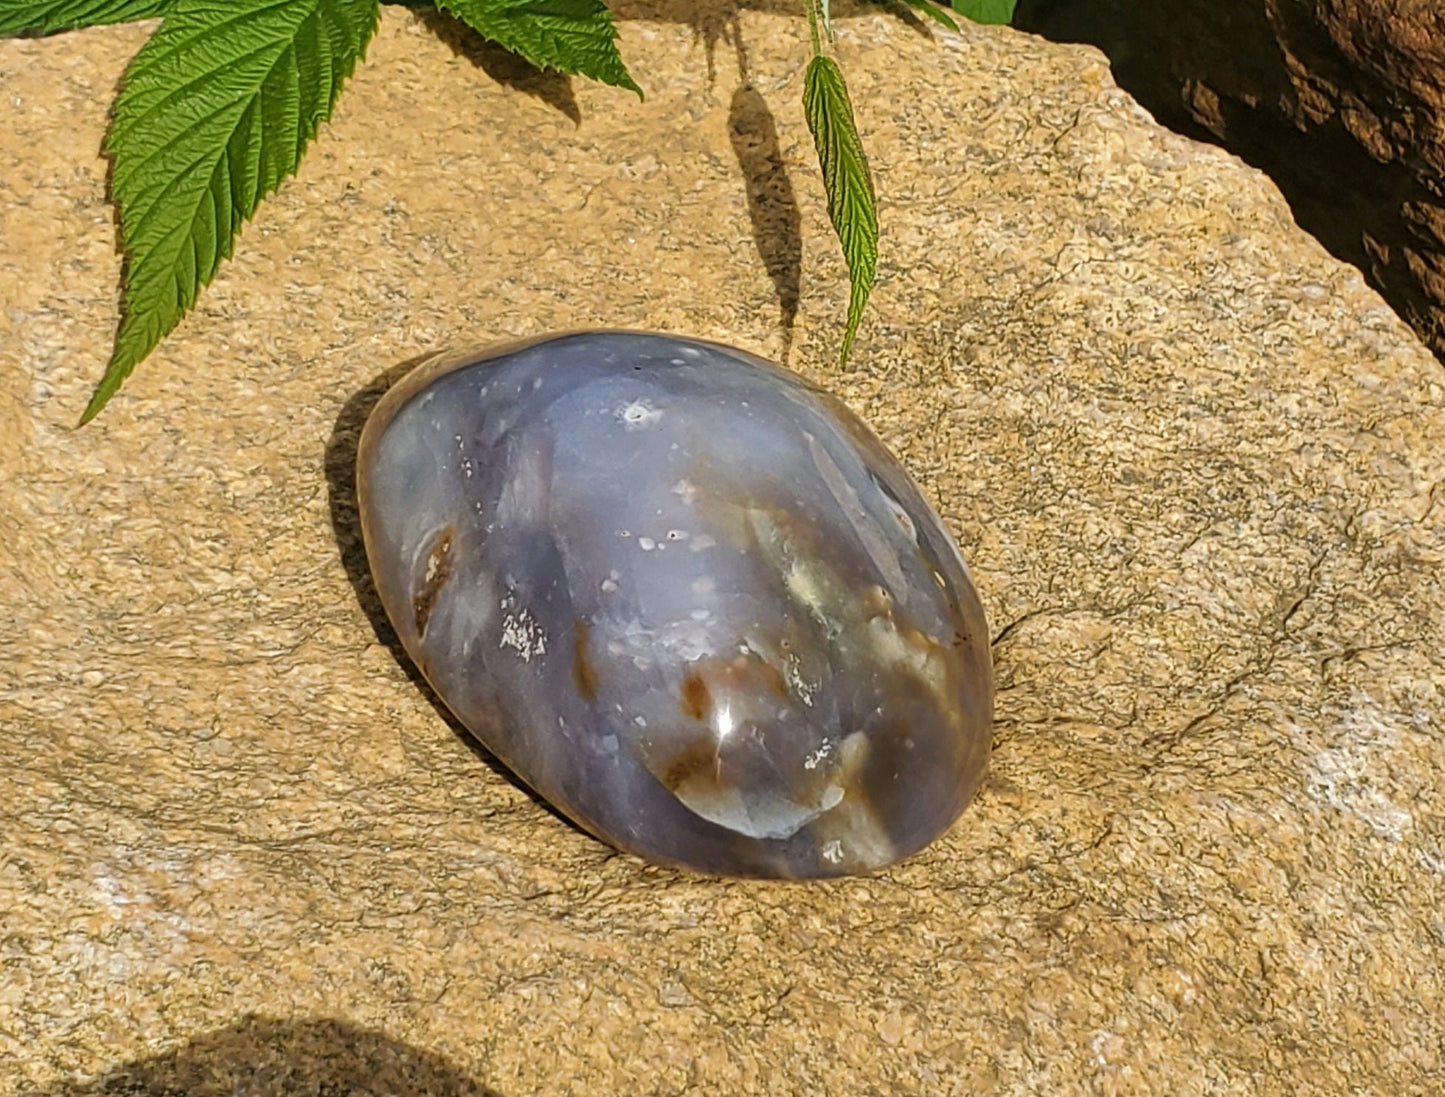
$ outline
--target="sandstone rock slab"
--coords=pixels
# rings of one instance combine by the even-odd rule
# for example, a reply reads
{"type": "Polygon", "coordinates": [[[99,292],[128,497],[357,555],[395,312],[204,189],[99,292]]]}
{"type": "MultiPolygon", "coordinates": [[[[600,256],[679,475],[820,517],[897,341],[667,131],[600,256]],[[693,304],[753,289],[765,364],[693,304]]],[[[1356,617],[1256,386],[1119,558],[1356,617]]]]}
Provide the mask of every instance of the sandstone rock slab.
{"type": "Polygon", "coordinates": [[[623,44],[649,100],[581,84],[560,85],[496,82],[407,13],[388,8],[379,36],[299,174],[261,212],[198,307],[91,429],[72,430],[114,334],[118,263],[99,150],[109,96],[144,27],[0,44],[0,565],[6,609],[0,616],[0,1093],[63,1095],[148,1092],[601,1093],[1255,1093],[1425,1092],[1442,1063],[1445,837],[1442,727],[1445,374],[1360,278],[1299,232],[1271,184],[1226,155],[1163,131],[1112,85],[1101,57],[996,28],[931,39],[882,13],[841,20],[840,47],[879,177],[886,250],[852,373],[833,366],[846,295],[799,105],[807,28],[791,13],[638,2],[624,6],[623,44]],[[962,543],[991,617],[1000,690],[992,777],[963,821],[923,854],[877,877],[809,885],[714,881],[643,867],[552,817],[452,729],[399,658],[364,575],[349,476],[358,424],[405,362],[440,345],[601,324],[679,331],[781,358],[842,396],[903,459],[962,543]],[[780,326],[796,268],[796,329],[780,326]]]}

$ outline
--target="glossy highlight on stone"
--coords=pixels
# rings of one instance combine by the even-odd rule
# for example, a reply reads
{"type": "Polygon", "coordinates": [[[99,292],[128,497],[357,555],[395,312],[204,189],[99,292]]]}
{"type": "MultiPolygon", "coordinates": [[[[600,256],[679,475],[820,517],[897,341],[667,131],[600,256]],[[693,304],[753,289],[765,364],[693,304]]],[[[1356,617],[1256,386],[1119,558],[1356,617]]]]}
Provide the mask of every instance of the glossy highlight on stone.
{"type": "Polygon", "coordinates": [[[841,402],[760,358],[717,344],[645,333],[583,332],[484,351],[443,356],[422,365],[384,396],[365,426],[358,453],[358,488],[367,553],[379,593],[405,648],[447,705],[484,745],[549,802],[592,834],[653,861],[726,876],[819,877],[874,871],[924,847],[952,823],[976,791],[987,767],[993,700],[988,632],[968,570],[943,526],[895,458],[841,402]]]}

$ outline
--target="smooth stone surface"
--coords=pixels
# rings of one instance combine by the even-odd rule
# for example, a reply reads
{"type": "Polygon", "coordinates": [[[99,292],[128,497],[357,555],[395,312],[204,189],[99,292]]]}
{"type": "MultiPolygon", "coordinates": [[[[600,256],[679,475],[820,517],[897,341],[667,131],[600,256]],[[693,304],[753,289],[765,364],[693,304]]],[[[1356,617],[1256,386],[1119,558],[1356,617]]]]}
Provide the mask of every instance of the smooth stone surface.
{"type": "Polygon", "coordinates": [[[484,744],[558,809],[606,840],[654,860],[713,873],[794,877],[832,876],[878,869],[925,846],[952,822],[977,790],[986,768],[993,712],[986,619],[967,570],[942,523],[893,456],[842,403],[757,357],[713,343],[642,333],[589,331],[492,351],[447,356],[418,368],[383,398],[365,428],[358,456],[358,491],[368,555],[379,593],[407,650],[443,699],[484,744]]]}

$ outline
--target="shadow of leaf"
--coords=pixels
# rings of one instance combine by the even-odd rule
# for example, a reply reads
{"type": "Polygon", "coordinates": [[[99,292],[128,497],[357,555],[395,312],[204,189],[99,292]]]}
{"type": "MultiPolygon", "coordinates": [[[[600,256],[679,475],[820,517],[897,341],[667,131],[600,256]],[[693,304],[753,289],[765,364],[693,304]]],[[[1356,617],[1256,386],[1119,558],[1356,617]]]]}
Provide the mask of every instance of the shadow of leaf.
{"type": "Polygon", "coordinates": [[[786,338],[785,347],[790,344],[799,305],[802,261],[801,213],[784,163],[775,121],[764,98],[746,81],[733,94],[729,117],[729,134],[734,152],[745,179],[748,207],[753,237],[778,299],[786,338]]]}
{"type": "Polygon", "coordinates": [[[576,125],[581,124],[581,115],[569,75],[562,73],[538,68],[520,56],[485,38],[459,20],[434,8],[413,8],[418,19],[458,56],[470,61],[498,83],[533,97],[552,107],[564,115],[576,125]]]}

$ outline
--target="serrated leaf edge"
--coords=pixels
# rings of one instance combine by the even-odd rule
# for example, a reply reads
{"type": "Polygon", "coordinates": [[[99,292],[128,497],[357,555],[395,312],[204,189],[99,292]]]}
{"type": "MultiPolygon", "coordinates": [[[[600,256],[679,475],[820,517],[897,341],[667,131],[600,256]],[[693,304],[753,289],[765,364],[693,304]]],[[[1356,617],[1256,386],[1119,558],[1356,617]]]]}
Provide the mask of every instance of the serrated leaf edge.
{"type": "Polygon", "coordinates": [[[841,68],[830,57],[815,54],[805,73],[804,108],[823,174],[829,214],[849,268],[850,290],[847,323],[840,353],[840,363],[845,366],[875,279],[879,231],[876,199],[870,171],[841,68]]]}
{"type": "MultiPolygon", "coordinates": [[[[568,60],[559,56],[545,57],[530,51],[524,42],[497,33],[499,28],[479,17],[480,13],[471,10],[474,4],[484,4],[486,0],[434,0],[437,7],[465,24],[482,36],[515,53],[534,66],[571,75],[583,75],[602,83],[631,91],[645,99],[644,93],[631,75],[616,45],[618,36],[613,15],[605,3],[598,0],[598,14],[603,16],[605,27],[603,49],[610,52],[605,65],[599,67],[568,60]]],[[[516,18],[513,12],[490,12],[506,21],[516,18]]]]}
{"type": "MultiPolygon", "coordinates": [[[[216,231],[215,262],[207,274],[195,236],[195,228],[202,201],[216,202],[216,177],[224,167],[226,188],[234,200],[236,192],[232,148],[235,137],[244,125],[253,125],[251,105],[243,110],[225,143],[206,155],[195,158],[182,173],[173,173],[160,194],[140,214],[142,225],[133,225],[128,210],[121,209],[121,235],[127,258],[123,280],[122,318],[112,356],[78,423],[83,427],[97,416],[137,366],[177,324],[194,304],[200,290],[210,283],[221,263],[231,257],[240,227],[254,214],[255,208],[297,170],[303,151],[333,111],[341,87],[362,59],[379,20],[379,4],[372,0],[369,23],[363,28],[355,55],[328,81],[323,109],[303,122],[298,119],[295,161],[274,180],[264,184],[259,166],[248,174],[248,190],[255,187],[255,195],[242,204],[231,201],[227,212],[216,208],[213,219],[216,231]],[[217,161],[188,221],[183,219],[176,229],[189,235],[196,274],[194,287],[178,286],[180,307],[174,318],[167,320],[135,313],[131,308],[136,261],[132,242],[166,193],[209,156],[214,155],[217,161]],[[138,344],[126,338],[138,324],[142,335],[138,344]],[[237,215],[243,204],[250,204],[252,208],[237,215]]],[[[105,141],[119,171],[120,163],[114,141],[118,132],[123,136],[135,123],[122,123],[121,102],[117,103],[116,118],[105,141]]],[[[294,0],[275,0],[251,10],[251,16],[283,6],[294,0]]],[[[319,13],[324,0],[313,0],[313,11],[298,23],[296,32],[319,13]]],[[[293,51],[294,42],[279,53],[276,64],[293,51]]],[[[169,144],[146,153],[151,158],[162,155],[169,144]]],[[[116,171],[112,171],[112,195],[116,194],[116,171]]],[[[259,162],[265,155],[259,145],[254,158],[259,162]]],[[[176,92],[164,97],[164,102],[176,99],[176,92]]],[[[122,81],[122,102],[127,89],[122,81]]],[[[125,173],[132,176],[139,166],[125,173]]],[[[221,111],[206,116],[213,119],[221,111]]],[[[162,239],[174,234],[162,233],[162,239]]]]}

